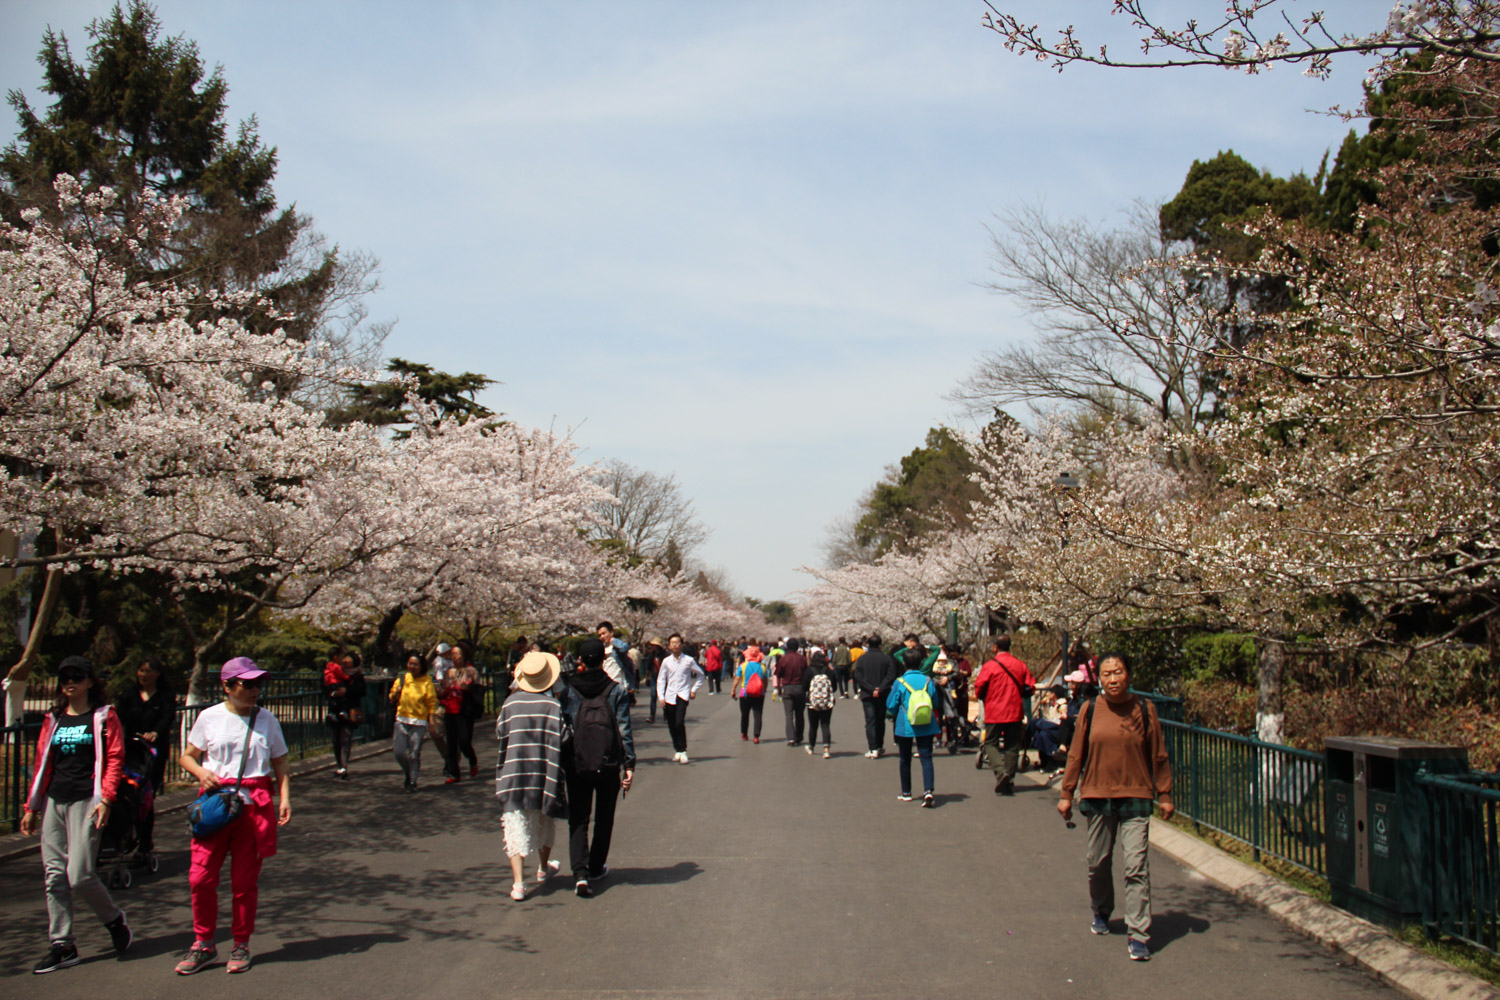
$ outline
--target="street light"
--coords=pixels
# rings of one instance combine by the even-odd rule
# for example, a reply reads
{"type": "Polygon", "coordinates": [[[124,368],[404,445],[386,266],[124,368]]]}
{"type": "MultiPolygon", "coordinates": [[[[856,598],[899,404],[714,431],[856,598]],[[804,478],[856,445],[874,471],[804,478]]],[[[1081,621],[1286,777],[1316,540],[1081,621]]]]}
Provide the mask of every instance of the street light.
{"type": "MultiPolygon", "coordinates": [[[[1056,488],[1064,491],[1081,488],[1081,483],[1070,471],[1065,471],[1056,477],[1054,484],[1056,488]]],[[[1060,658],[1061,671],[1066,677],[1068,660],[1069,638],[1066,627],[1060,622],[1061,653],[1060,658]]],[[[1066,516],[1059,505],[1057,494],[1054,493],[1052,500],[1062,526],[1062,539],[1060,548],[1066,548],[1068,541],[1066,516]]],[[[1059,557],[1059,571],[1061,576],[1063,568],[1062,554],[1060,550],[1059,557]]]]}

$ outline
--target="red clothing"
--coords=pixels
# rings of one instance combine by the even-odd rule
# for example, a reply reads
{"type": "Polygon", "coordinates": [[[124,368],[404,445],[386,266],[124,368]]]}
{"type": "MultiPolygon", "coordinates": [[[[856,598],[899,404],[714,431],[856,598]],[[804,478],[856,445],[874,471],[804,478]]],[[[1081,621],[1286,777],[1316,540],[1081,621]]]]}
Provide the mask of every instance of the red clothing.
{"type": "Polygon", "coordinates": [[[208,837],[192,839],[189,878],[194,929],[197,942],[213,942],[216,934],[218,914],[218,888],[223,863],[227,854],[230,858],[232,895],[231,924],[234,942],[248,943],[254,931],[258,900],[258,878],[264,859],[275,854],[277,847],[277,806],[272,794],[273,778],[246,778],[239,786],[249,792],[250,801],[238,819],[208,837]]]}
{"type": "Polygon", "coordinates": [[[710,672],[722,669],[723,661],[721,649],[715,644],[707,646],[704,652],[704,661],[705,669],[710,672]]]}
{"type": "MultiPolygon", "coordinates": [[[[94,799],[111,803],[115,801],[123,775],[124,749],[123,727],[113,708],[107,705],[91,710],[95,752],[94,785],[94,799]]],[[[54,761],[51,752],[51,740],[58,716],[50,710],[44,717],[38,740],[33,776],[25,808],[31,812],[41,812],[51,780],[54,761]]]]}
{"type": "Polygon", "coordinates": [[[984,665],[975,684],[974,695],[984,703],[984,720],[987,725],[1021,722],[1023,718],[1023,705],[1020,688],[1035,687],[1035,680],[1024,662],[1007,652],[1001,652],[984,665]]]}
{"type": "Polygon", "coordinates": [[[323,674],[323,682],[325,686],[344,685],[348,680],[348,675],[339,661],[330,661],[325,666],[323,674]]]}

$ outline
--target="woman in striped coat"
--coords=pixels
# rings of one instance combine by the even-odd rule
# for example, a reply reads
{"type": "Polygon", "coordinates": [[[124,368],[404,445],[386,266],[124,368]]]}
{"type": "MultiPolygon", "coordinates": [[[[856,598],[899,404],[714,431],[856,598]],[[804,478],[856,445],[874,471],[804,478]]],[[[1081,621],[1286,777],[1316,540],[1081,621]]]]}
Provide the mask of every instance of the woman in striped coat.
{"type": "Polygon", "coordinates": [[[499,753],[496,792],[501,804],[504,841],[513,876],[511,898],[520,902],[526,895],[524,866],[527,855],[538,853],[537,884],[544,882],[560,865],[550,860],[554,836],[554,819],[567,817],[564,776],[561,764],[562,716],[559,703],[548,692],[559,680],[560,664],[554,655],[530,651],[516,666],[515,690],[505,702],[496,725],[499,753]]]}

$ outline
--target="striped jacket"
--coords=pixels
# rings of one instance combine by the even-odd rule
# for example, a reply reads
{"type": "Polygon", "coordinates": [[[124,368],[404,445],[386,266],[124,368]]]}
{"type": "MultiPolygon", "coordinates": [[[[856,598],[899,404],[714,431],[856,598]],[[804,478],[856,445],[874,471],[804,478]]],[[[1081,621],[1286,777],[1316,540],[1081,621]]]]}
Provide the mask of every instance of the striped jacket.
{"type": "Polygon", "coordinates": [[[517,689],[506,700],[499,716],[496,732],[499,745],[496,792],[503,809],[521,809],[541,812],[552,817],[566,817],[567,810],[561,761],[562,715],[559,703],[550,696],[517,689]]]}

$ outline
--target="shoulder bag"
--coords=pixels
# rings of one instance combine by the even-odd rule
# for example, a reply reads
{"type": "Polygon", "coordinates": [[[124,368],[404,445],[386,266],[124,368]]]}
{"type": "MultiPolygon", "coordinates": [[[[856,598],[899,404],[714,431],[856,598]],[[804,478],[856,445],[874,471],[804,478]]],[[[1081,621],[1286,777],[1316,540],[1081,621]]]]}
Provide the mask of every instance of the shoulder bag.
{"type": "MultiPolygon", "coordinates": [[[[191,834],[196,838],[208,838],[240,817],[244,804],[237,787],[231,789],[219,788],[201,794],[187,809],[187,819],[191,834]]],[[[245,740],[236,785],[243,780],[255,723],[260,707],[255,705],[249,715],[245,740]]]]}

